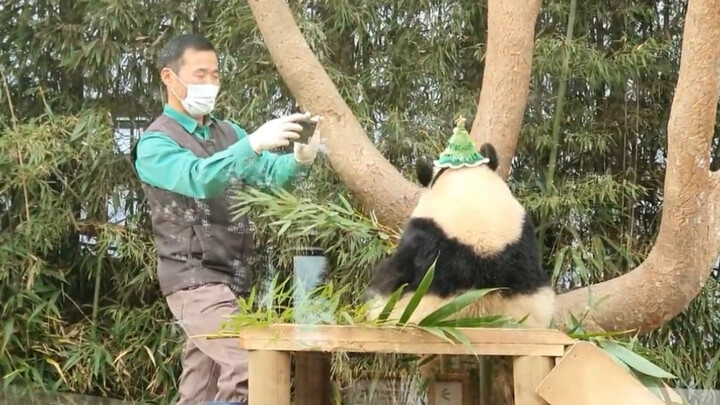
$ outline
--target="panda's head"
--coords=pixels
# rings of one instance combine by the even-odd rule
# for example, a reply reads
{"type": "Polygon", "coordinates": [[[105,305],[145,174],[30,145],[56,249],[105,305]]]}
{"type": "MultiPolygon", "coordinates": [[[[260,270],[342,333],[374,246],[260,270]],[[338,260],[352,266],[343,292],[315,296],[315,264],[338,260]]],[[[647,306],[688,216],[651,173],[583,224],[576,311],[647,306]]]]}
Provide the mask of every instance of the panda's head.
{"type": "Polygon", "coordinates": [[[496,150],[492,144],[486,143],[480,147],[479,153],[490,161],[474,167],[448,168],[440,168],[434,167],[432,160],[419,160],[416,164],[416,175],[423,190],[411,218],[429,218],[440,227],[444,233],[472,247],[478,254],[489,254],[496,253],[520,237],[525,217],[525,210],[513,195],[505,180],[497,173],[498,161],[496,150]]]}
{"type": "Polygon", "coordinates": [[[416,163],[416,174],[419,182],[422,187],[428,189],[432,187],[439,177],[449,170],[451,171],[450,175],[457,173],[451,170],[465,170],[465,174],[471,171],[476,174],[485,171],[490,171],[495,172],[499,164],[496,151],[494,147],[491,143],[486,143],[481,146],[479,153],[490,161],[480,166],[458,169],[438,168],[434,166],[432,161],[428,159],[418,159],[416,163]]]}

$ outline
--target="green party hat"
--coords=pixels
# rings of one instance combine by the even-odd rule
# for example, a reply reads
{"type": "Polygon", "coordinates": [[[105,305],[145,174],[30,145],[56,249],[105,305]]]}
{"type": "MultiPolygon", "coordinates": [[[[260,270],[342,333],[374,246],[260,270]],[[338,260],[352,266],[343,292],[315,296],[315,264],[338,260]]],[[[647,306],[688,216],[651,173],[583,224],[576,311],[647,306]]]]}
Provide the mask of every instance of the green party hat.
{"type": "Polygon", "coordinates": [[[465,128],[465,119],[461,116],[457,121],[451,137],[446,148],[442,153],[438,159],[434,161],[434,166],[442,168],[451,168],[472,167],[481,165],[489,162],[489,159],[482,156],[476,149],[475,144],[465,128]]]}

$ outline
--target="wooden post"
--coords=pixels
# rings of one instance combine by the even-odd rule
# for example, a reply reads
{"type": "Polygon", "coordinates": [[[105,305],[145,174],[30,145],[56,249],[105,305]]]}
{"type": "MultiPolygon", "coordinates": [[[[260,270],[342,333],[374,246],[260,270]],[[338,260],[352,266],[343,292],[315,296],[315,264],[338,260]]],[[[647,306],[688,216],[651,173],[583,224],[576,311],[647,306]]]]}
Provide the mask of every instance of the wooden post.
{"type": "Polygon", "coordinates": [[[516,405],[547,405],[547,402],[542,399],[535,391],[538,386],[548,374],[552,371],[554,364],[554,358],[542,356],[518,356],[514,358],[513,367],[514,393],[516,405]]]}
{"type": "Polygon", "coordinates": [[[295,405],[331,405],[330,389],[331,373],[331,358],[329,353],[317,352],[295,352],[294,391],[295,405]]]}
{"type": "Polygon", "coordinates": [[[490,395],[492,383],[490,376],[489,357],[487,356],[482,356],[479,361],[478,368],[478,380],[477,382],[478,386],[477,393],[479,400],[479,405],[486,405],[490,404],[490,395]]]}
{"type": "Polygon", "coordinates": [[[291,354],[287,352],[275,351],[250,351],[249,356],[249,405],[291,405],[290,367],[291,363],[291,354]]]}

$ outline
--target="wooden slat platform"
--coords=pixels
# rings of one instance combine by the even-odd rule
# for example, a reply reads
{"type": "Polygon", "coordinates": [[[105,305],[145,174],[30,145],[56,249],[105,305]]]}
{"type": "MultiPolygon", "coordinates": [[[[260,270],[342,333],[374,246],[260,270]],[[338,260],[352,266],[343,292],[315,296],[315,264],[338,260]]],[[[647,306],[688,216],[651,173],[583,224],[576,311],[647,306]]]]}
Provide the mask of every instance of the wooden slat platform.
{"type": "Polygon", "coordinates": [[[277,324],[268,326],[248,327],[236,333],[225,333],[214,338],[236,338],[240,347],[250,352],[250,405],[290,405],[290,352],[295,352],[297,364],[296,373],[305,374],[294,379],[303,386],[296,390],[295,403],[299,405],[316,405],[328,402],[329,355],[333,352],[422,354],[495,356],[515,356],[515,393],[517,405],[538,405],[546,403],[534,390],[552,368],[556,358],[563,357],[567,347],[577,342],[560,331],[543,329],[456,328],[469,342],[469,347],[460,342],[446,340],[432,333],[412,327],[309,325],[277,324]]]}
{"type": "Polygon", "coordinates": [[[301,325],[280,324],[276,325],[249,328],[235,334],[226,334],[225,337],[237,338],[241,348],[248,350],[295,351],[312,352],[358,352],[424,354],[534,356],[547,356],[558,357],[563,355],[566,346],[571,345],[576,341],[559,331],[542,329],[456,328],[459,332],[465,336],[472,346],[472,352],[461,342],[451,343],[433,334],[416,328],[318,325],[301,325]]]}

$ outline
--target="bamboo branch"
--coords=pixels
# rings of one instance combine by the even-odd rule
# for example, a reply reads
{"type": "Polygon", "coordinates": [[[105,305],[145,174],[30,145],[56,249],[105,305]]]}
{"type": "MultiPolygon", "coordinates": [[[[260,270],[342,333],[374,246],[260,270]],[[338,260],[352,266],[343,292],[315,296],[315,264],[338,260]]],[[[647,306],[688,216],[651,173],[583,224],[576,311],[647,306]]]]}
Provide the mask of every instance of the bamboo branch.
{"type": "MultiPolygon", "coordinates": [[[[0,75],[3,82],[4,89],[10,112],[13,129],[16,130],[18,129],[18,123],[17,118],[15,114],[9,87],[5,73],[4,68],[0,65],[0,75]]],[[[29,208],[30,204],[28,192],[25,180],[23,179],[21,185],[25,202],[25,209],[26,219],[29,223],[30,217],[29,208]]],[[[22,151],[18,150],[18,159],[20,166],[24,165],[22,151]]]]}
{"type": "MultiPolygon", "coordinates": [[[[574,29],[577,6],[577,0],[571,0],[566,31],[565,43],[566,51],[563,61],[562,72],[559,85],[553,120],[552,135],[552,141],[546,176],[545,188],[544,189],[546,194],[555,194],[554,179],[555,170],[557,163],[557,155],[560,148],[561,140],[560,133],[564,115],[564,110],[569,72],[570,52],[570,46],[572,42],[574,29]]],[[[540,249],[540,254],[542,258],[544,254],[545,238],[549,219],[543,213],[541,216],[541,223],[538,238],[538,245],[540,249]]]]}

